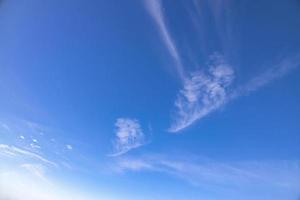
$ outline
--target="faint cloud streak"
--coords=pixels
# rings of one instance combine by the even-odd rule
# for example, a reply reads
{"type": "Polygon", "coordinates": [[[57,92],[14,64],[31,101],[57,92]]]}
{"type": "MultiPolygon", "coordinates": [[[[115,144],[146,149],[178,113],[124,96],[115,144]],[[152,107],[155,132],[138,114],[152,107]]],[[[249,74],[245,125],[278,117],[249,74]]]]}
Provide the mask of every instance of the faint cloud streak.
{"type": "Polygon", "coordinates": [[[166,24],[166,23],[162,7],[162,3],[161,0],[145,0],[145,5],[149,13],[154,20],[157,26],[163,41],[175,63],[176,69],[179,75],[183,80],[184,76],[184,71],[180,55],[179,54],[178,50],[174,41],[170,33],[166,24]]]}
{"type": "Polygon", "coordinates": [[[57,167],[57,164],[43,157],[42,156],[32,152],[25,150],[22,149],[14,146],[10,146],[5,144],[0,144],[0,154],[4,156],[11,157],[25,156],[30,158],[38,160],[46,164],[48,164],[52,166],[57,167]]]}
{"type": "Polygon", "coordinates": [[[297,160],[285,161],[249,161],[227,162],[219,162],[212,160],[197,157],[193,159],[173,157],[169,157],[161,155],[150,155],[137,158],[130,157],[118,159],[116,165],[117,172],[124,172],[128,171],[139,172],[152,172],[163,173],[178,178],[195,186],[215,192],[222,192],[226,191],[226,194],[231,194],[234,196],[240,194],[245,195],[245,192],[249,194],[254,191],[248,188],[251,188],[259,186],[260,190],[271,188],[275,191],[278,190],[288,193],[297,193],[300,185],[299,179],[300,177],[300,162],[297,160]]]}

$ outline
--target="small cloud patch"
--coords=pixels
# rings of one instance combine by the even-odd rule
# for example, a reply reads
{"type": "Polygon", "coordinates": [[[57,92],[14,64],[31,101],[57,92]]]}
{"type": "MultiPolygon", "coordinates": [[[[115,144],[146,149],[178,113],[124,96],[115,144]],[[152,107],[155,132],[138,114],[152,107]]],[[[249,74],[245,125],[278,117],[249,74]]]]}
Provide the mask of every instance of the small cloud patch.
{"type": "Polygon", "coordinates": [[[118,156],[126,153],[131,150],[139,147],[145,144],[145,136],[140,124],[138,120],[137,119],[123,118],[118,118],[116,121],[115,126],[116,128],[115,133],[116,137],[113,143],[114,153],[110,156],[118,156]]]}
{"type": "Polygon", "coordinates": [[[67,144],[66,147],[68,150],[73,150],[73,147],[71,145],[67,144]]]}

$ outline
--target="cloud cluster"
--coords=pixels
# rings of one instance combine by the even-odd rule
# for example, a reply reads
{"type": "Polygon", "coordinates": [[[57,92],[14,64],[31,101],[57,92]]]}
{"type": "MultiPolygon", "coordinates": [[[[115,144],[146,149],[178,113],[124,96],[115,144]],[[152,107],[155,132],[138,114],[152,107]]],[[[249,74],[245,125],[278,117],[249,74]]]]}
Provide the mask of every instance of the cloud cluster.
{"type": "MultiPolygon", "coordinates": [[[[214,54],[210,56],[210,64],[195,72],[189,73],[185,67],[186,63],[181,55],[183,51],[176,45],[176,41],[171,35],[170,29],[167,23],[161,0],[145,0],[145,7],[147,8],[149,15],[153,18],[163,42],[163,44],[166,48],[176,66],[176,70],[182,81],[182,88],[179,92],[175,101],[175,118],[169,129],[170,132],[178,132],[188,127],[198,120],[199,120],[216,110],[220,108],[228,102],[239,97],[257,90],[275,79],[283,76],[300,65],[300,58],[299,54],[295,55],[290,55],[285,58],[281,58],[279,62],[271,62],[269,67],[262,66],[262,68],[267,68],[267,70],[250,79],[243,85],[236,87],[231,86],[236,75],[233,70],[233,67],[226,63],[225,58],[222,54],[230,55],[234,52],[237,52],[234,44],[235,40],[232,19],[233,15],[226,8],[232,5],[233,1],[208,1],[208,11],[202,9],[206,9],[202,1],[193,1],[197,15],[191,15],[193,20],[197,25],[197,31],[201,32],[205,31],[205,25],[202,20],[203,18],[203,11],[211,12],[214,22],[217,37],[220,41],[222,47],[221,54],[214,54]],[[201,22],[199,26],[199,17],[201,22]]],[[[212,51],[206,51],[205,57],[212,51]]],[[[207,38],[202,38],[202,42],[207,41],[207,38]]],[[[208,34],[201,33],[202,37],[208,34]]],[[[193,60],[192,63],[198,63],[193,60]]],[[[204,46],[200,45],[200,49],[204,46]]]]}
{"type": "Polygon", "coordinates": [[[0,134],[4,133],[2,140],[2,144],[0,144],[0,157],[2,156],[13,159],[17,161],[24,160],[35,163],[40,163],[48,166],[57,168],[64,167],[65,163],[70,166],[69,162],[78,157],[74,157],[73,149],[75,149],[73,144],[69,143],[67,138],[63,138],[58,135],[64,135],[63,131],[52,127],[45,126],[42,124],[22,119],[5,117],[0,119],[0,134]]]}
{"type": "Polygon", "coordinates": [[[111,156],[118,156],[124,154],[129,151],[133,149],[137,148],[145,144],[145,136],[143,131],[138,121],[139,120],[127,118],[118,118],[116,121],[115,125],[116,129],[115,133],[116,137],[114,141],[113,142],[114,152],[111,156]]]}
{"type": "Polygon", "coordinates": [[[189,126],[198,120],[204,117],[220,107],[227,101],[228,91],[234,79],[234,70],[230,65],[226,63],[222,55],[217,54],[213,54],[210,59],[210,63],[208,65],[208,71],[199,71],[192,73],[190,77],[185,80],[184,83],[183,89],[181,89],[175,102],[176,110],[177,108],[175,122],[171,125],[170,132],[177,132],[189,126]]]}

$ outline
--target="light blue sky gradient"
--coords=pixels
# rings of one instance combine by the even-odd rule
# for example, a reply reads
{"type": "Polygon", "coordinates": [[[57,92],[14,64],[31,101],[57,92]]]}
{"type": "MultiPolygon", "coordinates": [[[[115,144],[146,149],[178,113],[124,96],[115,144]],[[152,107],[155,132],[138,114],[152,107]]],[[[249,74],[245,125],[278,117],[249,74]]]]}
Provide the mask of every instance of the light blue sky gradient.
{"type": "Polygon", "coordinates": [[[296,200],[300,197],[300,81],[300,2],[296,0],[257,1],[243,0],[132,0],[128,1],[114,0],[87,1],[73,0],[0,0],[0,199],[25,200],[66,200],[70,199],[143,200],[296,200]]]}

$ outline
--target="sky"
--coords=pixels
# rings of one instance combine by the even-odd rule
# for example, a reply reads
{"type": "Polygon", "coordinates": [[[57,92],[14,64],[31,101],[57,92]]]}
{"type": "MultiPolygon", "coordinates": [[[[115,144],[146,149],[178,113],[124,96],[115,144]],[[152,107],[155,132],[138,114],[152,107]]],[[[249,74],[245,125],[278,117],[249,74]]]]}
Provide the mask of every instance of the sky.
{"type": "Polygon", "coordinates": [[[0,200],[212,200],[298,200],[300,196],[300,33],[300,0],[257,1],[243,0],[102,0],[98,1],[64,0],[0,0],[0,200]]]}

